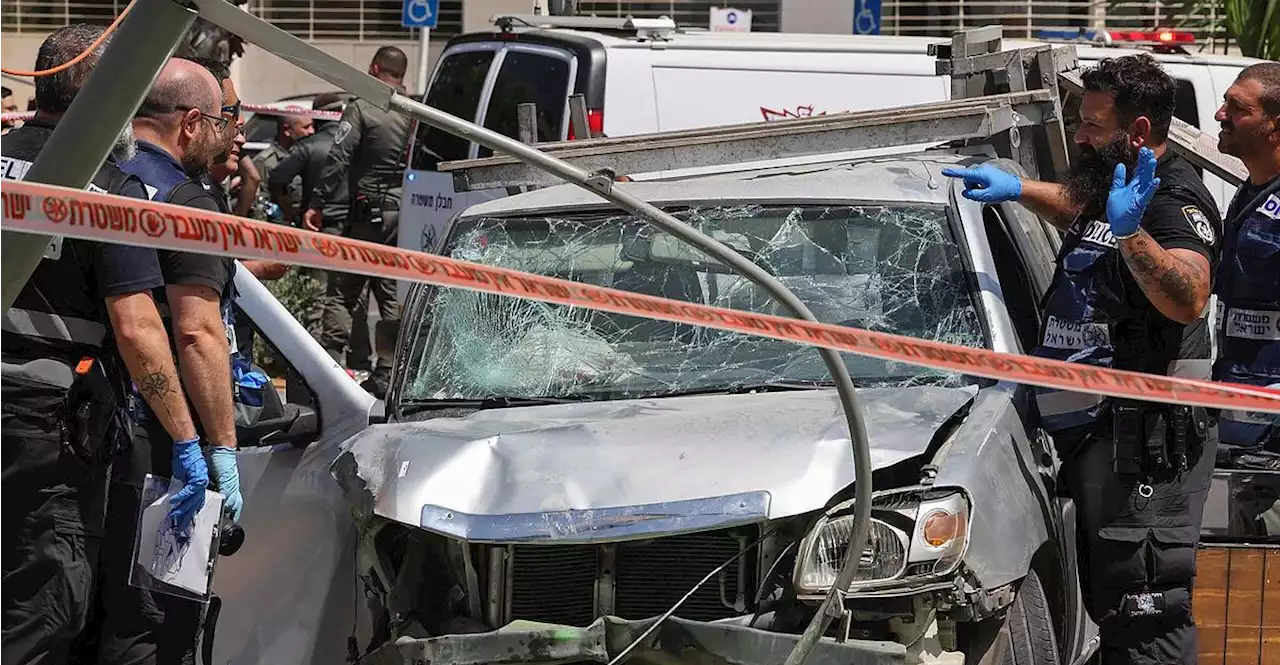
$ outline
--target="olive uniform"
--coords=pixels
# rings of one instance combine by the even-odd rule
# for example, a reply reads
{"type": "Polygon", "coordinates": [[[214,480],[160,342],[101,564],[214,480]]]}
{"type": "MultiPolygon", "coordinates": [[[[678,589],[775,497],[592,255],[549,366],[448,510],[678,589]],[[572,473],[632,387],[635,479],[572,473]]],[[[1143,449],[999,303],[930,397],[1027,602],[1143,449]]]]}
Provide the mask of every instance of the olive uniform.
{"type": "MultiPolygon", "coordinates": [[[[311,209],[319,209],[339,199],[344,186],[350,194],[349,212],[343,236],[390,245],[397,245],[399,206],[403,174],[406,167],[409,137],[414,123],[406,116],[395,111],[381,109],[361,98],[347,104],[334,136],[334,147],[329,153],[322,175],[310,202],[311,209]]],[[[398,331],[400,313],[394,280],[342,273],[330,278],[325,295],[327,305],[322,320],[320,342],[336,360],[349,345],[353,319],[361,309],[361,297],[367,284],[380,309],[379,335],[394,337],[398,331]]],[[[380,394],[386,390],[391,359],[379,357],[367,387],[380,394]]]]}

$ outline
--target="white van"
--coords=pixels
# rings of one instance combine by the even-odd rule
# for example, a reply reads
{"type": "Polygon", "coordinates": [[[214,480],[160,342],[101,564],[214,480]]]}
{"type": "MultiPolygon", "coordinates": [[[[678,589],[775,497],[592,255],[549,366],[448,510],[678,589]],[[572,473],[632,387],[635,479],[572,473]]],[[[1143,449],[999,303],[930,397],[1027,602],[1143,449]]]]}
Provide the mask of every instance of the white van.
{"type": "MultiPolygon", "coordinates": [[[[721,33],[680,29],[668,20],[496,16],[494,32],[471,33],[451,39],[436,66],[426,98],[427,104],[517,138],[517,104],[536,103],[539,142],[572,139],[567,98],[574,93],[584,94],[592,133],[617,136],[934,102],[950,98],[949,77],[936,75],[936,59],[928,54],[928,45],[949,43],[942,38],[764,33],[721,33]]],[[[1103,36],[1112,46],[1077,44],[1077,53],[1084,63],[1139,52],[1151,52],[1180,84],[1175,115],[1193,125],[1213,132],[1213,117],[1225,91],[1240,70],[1258,59],[1182,53],[1180,45],[1189,34],[1166,31],[1158,33],[1109,33],[1103,36]]],[[[425,126],[417,136],[414,169],[433,169],[433,161],[488,156],[488,149],[425,126]]],[[[1235,189],[1212,175],[1205,180],[1224,209],[1235,189]]],[[[1005,48],[1026,47],[1027,41],[1005,40],[1005,48]]]]}

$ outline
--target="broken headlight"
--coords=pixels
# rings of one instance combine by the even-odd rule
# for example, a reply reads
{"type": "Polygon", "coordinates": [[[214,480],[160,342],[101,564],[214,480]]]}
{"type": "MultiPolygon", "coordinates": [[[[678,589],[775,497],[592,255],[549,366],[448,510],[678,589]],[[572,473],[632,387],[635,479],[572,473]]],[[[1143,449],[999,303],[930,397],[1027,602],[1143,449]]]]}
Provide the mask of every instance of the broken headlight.
{"type": "MultiPolygon", "coordinates": [[[[853,534],[854,518],[851,514],[834,517],[829,515],[823,517],[802,542],[794,574],[796,590],[801,594],[823,592],[832,586],[845,558],[853,534]]],[[[909,539],[906,533],[881,520],[872,517],[867,547],[863,551],[851,588],[872,585],[896,579],[905,571],[909,539]]]]}
{"type": "MultiPolygon", "coordinates": [[[[932,577],[949,574],[957,568],[967,545],[970,506],[963,494],[957,492],[936,498],[897,495],[894,499],[895,508],[884,510],[884,519],[872,517],[868,540],[849,590],[882,586],[904,578],[932,577]],[[910,534],[894,524],[910,518],[910,534]]],[[[854,519],[850,502],[833,509],[819,521],[801,543],[794,574],[794,583],[798,594],[806,595],[826,592],[834,582],[845,557],[853,534],[854,519]]]]}

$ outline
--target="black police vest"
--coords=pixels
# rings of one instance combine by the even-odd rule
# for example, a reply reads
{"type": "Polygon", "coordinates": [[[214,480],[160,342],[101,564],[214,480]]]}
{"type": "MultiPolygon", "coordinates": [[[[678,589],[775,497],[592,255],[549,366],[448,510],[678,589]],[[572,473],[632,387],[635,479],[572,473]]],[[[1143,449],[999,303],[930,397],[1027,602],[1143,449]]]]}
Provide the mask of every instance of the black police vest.
{"type": "MultiPolygon", "coordinates": [[[[1214,322],[1218,337],[1219,355],[1214,368],[1214,379],[1222,381],[1261,386],[1280,384],[1280,177],[1244,201],[1244,189],[1238,192],[1228,211],[1222,263],[1219,267],[1214,290],[1217,300],[1214,322]]],[[[1252,446],[1267,443],[1268,438],[1280,443],[1280,415],[1225,410],[1220,413],[1219,427],[1220,441],[1231,445],[1252,446]]]]}
{"type": "MultiPolygon", "coordinates": [[[[1031,355],[1106,368],[1146,372],[1165,375],[1176,369],[1179,376],[1208,379],[1210,374],[1210,350],[1207,325],[1190,324],[1181,331],[1204,335],[1203,356],[1185,357],[1179,340],[1166,339],[1171,326],[1181,326],[1165,319],[1142,295],[1138,283],[1131,277],[1107,220],[1081,218],[1073,225],[1059,253],[1054,279],[1044,298],[1045,321],[1042,327],[1040,344],[1031,355]],[[1150,348],[1162,337],[1166,349],[1150,348]],[[1144,306],[1135,306],[1135,296],[1144,306]],[[1177,363],[1186,365],[1182,369],[1172,366],[1177,363]]],[[[1035,391],[1042,426],[1050,432],[1085,432],[1108,414],[1109,399],[1097,395],[1037,387],[1035,391]]],[[[1216,205],[1205,188],[1187,188],[1206,210],[1216,205]]],[[[1167,182],[1155,196],[1168,195],[1177,185],[1167,182]]]]}
{"type": "MultiPolygon", "coordinates": [[[[43,259],[11,306],[3,315],[3,354],[7,362],[53,357],[70,363],[82,357],[115,357],[108,319],[103,301],[97,298],[93,263],[97,254],[94,242],[64,238],[60,259],[43,259]]],[[[28,123],[5,135],[0,146],[0,175],[7,179],[23,179],[53,131],[52,126],[28,123]]],[[[119,194],[131,180],[141,183],[122,172],[109,160],[99,170],[87,188],[91,191],[119,194]]]]}

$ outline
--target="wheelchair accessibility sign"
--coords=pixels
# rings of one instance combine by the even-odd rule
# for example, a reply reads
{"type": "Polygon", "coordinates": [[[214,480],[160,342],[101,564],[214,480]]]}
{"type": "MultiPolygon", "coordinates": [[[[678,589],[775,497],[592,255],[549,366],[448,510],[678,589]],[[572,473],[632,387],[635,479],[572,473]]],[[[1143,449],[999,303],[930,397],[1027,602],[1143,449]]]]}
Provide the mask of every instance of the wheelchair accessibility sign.
{"type": "Polygon", "coordinates": [[[436,28],[438,21],[439,0],[403,0],[402,15],[402,27],[409,28],[436,28]]]}
{"type": "Polygon", "coordinates": [[[854,23],[854,35],[879,35],[881,31],[881,0],[855,0],[854,23]]]}

